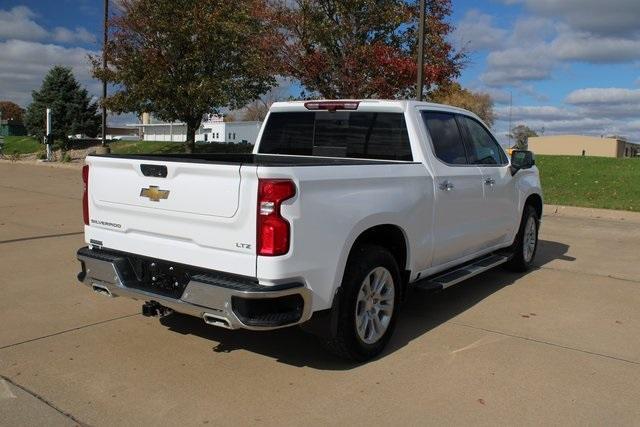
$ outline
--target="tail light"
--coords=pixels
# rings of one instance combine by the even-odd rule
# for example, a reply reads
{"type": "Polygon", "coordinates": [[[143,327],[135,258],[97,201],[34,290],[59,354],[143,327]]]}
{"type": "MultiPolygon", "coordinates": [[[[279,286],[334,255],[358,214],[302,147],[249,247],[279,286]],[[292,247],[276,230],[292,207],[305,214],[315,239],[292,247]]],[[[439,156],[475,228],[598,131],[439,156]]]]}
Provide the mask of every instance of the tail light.
{"type": "Polygon", "coordinates": [[[83,189],[83,197],[82,201],[83,205],[83,217],[85,225],[89,225],[89,217],[88,196],[89,174],[89,166],[85,165],[82,169],[83,189]]]}
{"type": "Polygon", "coordinates": [[[292,180],[282,180],[260,179],[258,191],[257,234],[257,251],[258,255],[267,256],[276,256],[285,254],[289,251],[290,241],[290,223],[282,217],[280,212],[282,202],[291,198],[296,194],[296,187],[292,180]]]}

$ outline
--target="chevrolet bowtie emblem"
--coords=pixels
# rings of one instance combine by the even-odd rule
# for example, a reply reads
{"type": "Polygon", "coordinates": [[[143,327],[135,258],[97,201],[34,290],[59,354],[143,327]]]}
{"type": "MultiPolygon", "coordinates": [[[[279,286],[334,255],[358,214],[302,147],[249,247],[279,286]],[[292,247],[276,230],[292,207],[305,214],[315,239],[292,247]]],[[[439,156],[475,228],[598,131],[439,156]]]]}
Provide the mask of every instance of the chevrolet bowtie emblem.
{"type": "Polygon", "coordinates": [[[162,190],[157,186],[150,186],[149,188],[145,188],[141,189],[140,197],[147,197],[152,201],[157,202],[161,199],[168,199],[170,191],[168,190],[162,190]]]}

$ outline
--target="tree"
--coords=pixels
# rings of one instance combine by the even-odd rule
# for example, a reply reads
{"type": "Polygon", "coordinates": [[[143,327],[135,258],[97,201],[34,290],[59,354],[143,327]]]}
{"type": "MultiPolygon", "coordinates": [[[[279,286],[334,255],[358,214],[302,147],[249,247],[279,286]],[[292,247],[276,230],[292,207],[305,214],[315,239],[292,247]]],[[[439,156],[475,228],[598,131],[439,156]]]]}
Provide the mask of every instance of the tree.
{"type": "Polygon", "coordinates": [[[536,137],[539,135],[534,130],[530,128],[525,125],[520,124],[513,128],[509,136],[511,138],[515,141],[515,148],[518,149],[526,150],[528,146],[528,139],[531,137],[536,137]]]}
{"type": "Polygon", "coordinates": [[[240,115],[242,121],[262,121],[265,119],[268,112],[273,103],[283,99],[283,87],[277,87],[258,99],[247,105],[243,109],[238,112],[240,115]]]}
{"type": "MultiPolygon", "coordinates": [[[[407,98],[415,96],[417,71],[416,61],[419,9],[417,0],[270,0],[268,17],[273,26],[278,29],[274,37],[274,56],[280,66],[280,74],[299,80],[307,90],[326,98],[407,98]]],[[[451,0],[427,0],[427,13],[425,61],[425,88],[427,93],[439,85],[446,84],[459,75],[465,59],[464,53],[454,50],[446,39],[453,27],[445,20],[451,12],[451,0]]]]}
{"type": "Polygon", "coordinates": [[[476,92],[463,88],[458,82],[438,89],[429,98],[434,102],[450,105],[466,109],[473,112],[478,116],[490,127],[493,125],[495,118],[491,96],[485,93],[476,92]]]}
{"type": "Polygon", "coordinates": [[[32,92],[32,102],[27,109],[25,116],[25,124],[29,133],[42,139],[46,130],[46,108],[52,108],[52,132],[54,139],[61,141],[66,149],[69,135],[81,134],[93,137],[97,135],[100,125],[100,116],[96,115],[97,103],[92,103],[86,89],[82,88],[75,78],[70,68],[55,65],[48,73],[44,79],[40,90],[32,92]]]}
{"type": "Polygon", "coordinates": [[[271,67],[272,61],[267,52],[269,44],[265,23],[260,17],[265,5],[260,0],[211,0],[204,2],[197,0],[121,0],[121,14],[110,19],[111,35],[106,50],[109,67],[104,71],[99,57],[92,57],[94,76],[116,85],[119,91],[107,99],[105,103],[110,110],[117,112],[150,112],[164,121],[183,121],[187,127],[186,151],[193,152],[196,133],[205,114],[218,113],[223,107],[238,108],[257,98],[271,88],[275,83],[271,67]]]}
{"type": "Polygon", "coordinates": [[[18,105],[10,101],[0,101],[0,115],[3,120],[9,120],[12,124],[19,125],[23,125],[23,116],[25,111],[18,105]]]}

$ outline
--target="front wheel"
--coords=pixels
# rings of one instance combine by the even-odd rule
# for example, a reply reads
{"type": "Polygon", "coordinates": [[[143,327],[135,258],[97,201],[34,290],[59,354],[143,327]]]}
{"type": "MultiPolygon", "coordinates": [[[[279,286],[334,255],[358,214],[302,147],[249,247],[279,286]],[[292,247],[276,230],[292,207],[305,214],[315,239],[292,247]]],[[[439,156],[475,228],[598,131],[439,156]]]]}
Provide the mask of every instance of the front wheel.
{"type": "Polygon", "coordinates": [[[506,265],[510,270],[514,271],[523,272],[529,270],[533,264],[537,250],[538,245],[539,221],[537,212],[531,205],[526,205],[524,211],[520,227],[512,248],[513,250],[513,257],[506,265]]]}
{"type": "Polygon", "coordinates": [[[327,348],[336,355],[352,360],[365,361],[377,356],[384,348],[392,335],[398,310],[400,286],[400,276],[398,267],[394,258],[386,249],[371,245],[363,245],[355,249],[348,263],[343,282],[336,335],[325,341],[327,348]]]}

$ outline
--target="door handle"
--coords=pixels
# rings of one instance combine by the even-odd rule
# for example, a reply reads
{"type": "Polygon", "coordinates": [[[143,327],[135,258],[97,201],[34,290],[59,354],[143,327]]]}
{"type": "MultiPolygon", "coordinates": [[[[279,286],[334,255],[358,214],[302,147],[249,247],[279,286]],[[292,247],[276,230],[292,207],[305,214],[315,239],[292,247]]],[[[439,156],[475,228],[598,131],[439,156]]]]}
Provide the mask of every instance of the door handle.
{"type": "Polygon", "coordinates": [[[495,183],[495,179],[491,178],[486,178],[484,181],[485,185],[493,186],[495,183]]]}
{"type": "Polygon", "coordinates": [[[440,190],[449,192],[455,188],[454,184],[447,180],[442,182],[439,185],[440,190]]]}

